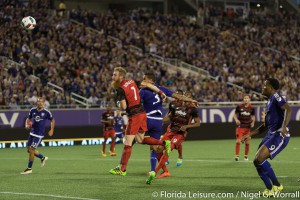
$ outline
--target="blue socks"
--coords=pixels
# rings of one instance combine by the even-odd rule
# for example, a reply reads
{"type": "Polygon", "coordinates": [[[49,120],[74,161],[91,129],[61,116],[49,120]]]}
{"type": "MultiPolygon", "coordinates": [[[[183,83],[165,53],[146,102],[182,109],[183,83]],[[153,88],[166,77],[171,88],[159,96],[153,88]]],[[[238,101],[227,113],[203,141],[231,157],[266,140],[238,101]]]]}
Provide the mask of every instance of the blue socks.
{"type": "Polygon", "coordinates": [[[33,162],[34,161],[29,161],[28,164],[28,168],[32,168],[33,162]]]}
{"type": "Polygon", "coordinates": [[[39,155],[34,155],[37,157],[41,159],[44,157],[42,154],[37,154],[39,155]]]}
{"type": "Polygon", "coordinates": [[[155,171],[157,160],[157,153],[153,151],[151,151],[150,156],[151,170],[151,171],[155,171]]]}
{"type": "Polygon", "coordinates": [[[266,160],[259,164],[256,162],[254,162],[254,164],[256,168],[259,175],[265,184],[267,188],[267,189],[271,190],[272,188],[272,184],[273,183],[274,185],[279,186],[280,186],[280,183],[279,183],[275,174],[270,164],[267,160],[266,160]]]}
{"type": "Polygon", "coordinates": [[[275,174],[270,164],[266,159],[261,165],[262,168],[264,172],[267,172],[267,175],[271,180],[273,184],[273,185],[278,186],[280,186],[280,183],[279,183],[275,174]]]}

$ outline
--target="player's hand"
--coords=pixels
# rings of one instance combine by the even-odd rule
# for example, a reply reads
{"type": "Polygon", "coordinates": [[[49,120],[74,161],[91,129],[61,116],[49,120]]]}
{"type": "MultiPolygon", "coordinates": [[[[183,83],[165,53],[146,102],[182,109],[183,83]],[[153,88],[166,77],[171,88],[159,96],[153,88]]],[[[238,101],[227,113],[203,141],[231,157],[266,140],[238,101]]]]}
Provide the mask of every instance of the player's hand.
{"type": "Polygon", "coordinates": [[[251,123],[251,128],[255,127],[254,126],[254,123],[251,123]]]}
{"type": "Polygon", "coordinates": [[[166,94],[164,93],[160,93],[160,95],[162,99],[163,102],[165,102],[167,98],[166,94]]]}
{"type": "Polygon", "coordinates": [[[282,129],[281,133],[284,138],[289,132],[289,129],[286,127],[282,127],[282,129]]]}
{"type": "Polygon", "coordinates": [[[240,125],[240,121],[238,120],[236,120],[236,125],[240,126],[238,125],[240,125]]]}
{"type": "Polygon", "coordinates": [[[49,136],[53,136],[53,132],[55,132],[51,129],[52,130],[49,130],[48,134],[49,136]]]}
{"type": "Polygon", "coordinates": [[[186,131],[187,127],[186,126],[182,126],[180,129],[180,131],[186,131]]]}

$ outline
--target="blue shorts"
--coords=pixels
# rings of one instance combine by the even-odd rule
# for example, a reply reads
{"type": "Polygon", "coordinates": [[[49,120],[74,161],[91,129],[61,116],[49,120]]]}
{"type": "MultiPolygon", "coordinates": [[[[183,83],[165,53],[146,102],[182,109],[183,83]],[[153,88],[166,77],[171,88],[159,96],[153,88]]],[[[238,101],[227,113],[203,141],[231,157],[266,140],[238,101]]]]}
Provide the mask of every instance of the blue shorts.
{"type": "Polygon", "coordinates": [[[270,155],[270,159],[272,159],[276,157],[276,155],[280,153],[287,145],[290,139],[290,135],[288,134],[284,138],[281,134],[280,131],[278,131],[274,133],[272,133],[269,131],[266,136],[261,143],[260,142],[259,148],[263,145],[264,145],[269,149],[270,155]]]}
{"type": "Polygon", "coordinates": [[[146,135],[148,135],[153,138],[158,139],[160,139],[162,134],[162,117],[157,117],[147,116],[147,124],[148,132],[147,130],[146,135]]]}
{"type": "Polygon", "coordinates": [[[29,135],[27,145],[28,148],[30,146],[36,149],[39,145],[41,142],[43,138],[36,137],[31,135],[29,135]]]}
{"type": "Polygon", "coordinates": [[[125,135],[121,132],[116,132],[115,134],[117,138],[123,138],[124,136],[125,135]]]}

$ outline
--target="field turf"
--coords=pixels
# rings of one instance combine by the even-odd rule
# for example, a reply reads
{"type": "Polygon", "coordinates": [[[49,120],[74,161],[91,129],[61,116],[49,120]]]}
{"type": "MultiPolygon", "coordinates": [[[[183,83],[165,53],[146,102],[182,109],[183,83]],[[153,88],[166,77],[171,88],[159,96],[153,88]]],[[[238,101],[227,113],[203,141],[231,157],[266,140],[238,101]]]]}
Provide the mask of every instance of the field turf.
{"type": "MultiPolygon", "coordinates": [[[[44,168],[40,168],[40,160],[36,158],[33,167],[33,173],[29,175],[19,175],[27,167],[28,155],[25,148],[11,149],[0,149],[0,200],[30,200],[77,199],[86,200],[99,199],[103,200],[110,199],[134,199],[138,200],[159,199],[201,199],[202,195],[207,195],[204,199],[216,199],[209,195],[221,195],[219,199],[265,199],[256,195],[265,188],[252,163],[257,147],[261,139],[253,139],[250,148],[249,161],[243,161],[244,145],[241,145],[241,158],[239,162],[234,161],[234,154],[235,140],[187,141],[183,143],[183,154],[184,158],[183,165],[179,167],[175,166],[178,153],[175,149],[171,154],[169,169],[172,177],[161,179],[155,179],[151,185],[145,185],[146,174],[150,167],[149,160],[149,147],[145,145],[134,144],[132,155],[127,168],[127,176],[123,177],[109,174],[109,170],[118,164],[123,146],[118,144],[116,148],[117,156],[113,157],[108,156],[105,158],[101,156],[101,146],[44,147],[39,147],[38,150],[49,158],[44,168]]],[[[300,190],[300,182],[296,182],[300,176],[300,138],[291,138],[289,145],[271,163],[275,172],[284,186],[284,193],[294,193],[300,190]]],[[[280,199],[294,199],[286,196],[280,199]]]]}

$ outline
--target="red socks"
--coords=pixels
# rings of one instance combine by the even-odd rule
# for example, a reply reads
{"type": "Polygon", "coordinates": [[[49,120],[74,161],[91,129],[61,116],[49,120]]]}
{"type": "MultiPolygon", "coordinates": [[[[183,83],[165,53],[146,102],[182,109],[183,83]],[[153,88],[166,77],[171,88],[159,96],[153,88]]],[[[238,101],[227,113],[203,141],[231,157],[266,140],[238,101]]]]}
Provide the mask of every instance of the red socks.
{"type": "Polygon", "coordinates": [[[123,171],[127,170],[126,169],[127,164],[131,155],[132,150],[132,146],[125,145],[123,150],[121,165],[122,163],[121,170],[123,171]]]}
{"type": "Polygon", "coordinates": [[[183,158],[182,153],[182,145],[181,144],[179,145],[177,151],[178,149],[179,158],[183,158]]]}
{"type": "Polygon", "coordinates": [[[245,156],[248,156],[250,145],[251,144],[245,144],[245,156]]]}
{"type": "Polygon", "coordinates": [[[235,150],[236,155],[239,155],[240,147],[240,143],[236,143],[235,150]]]}

